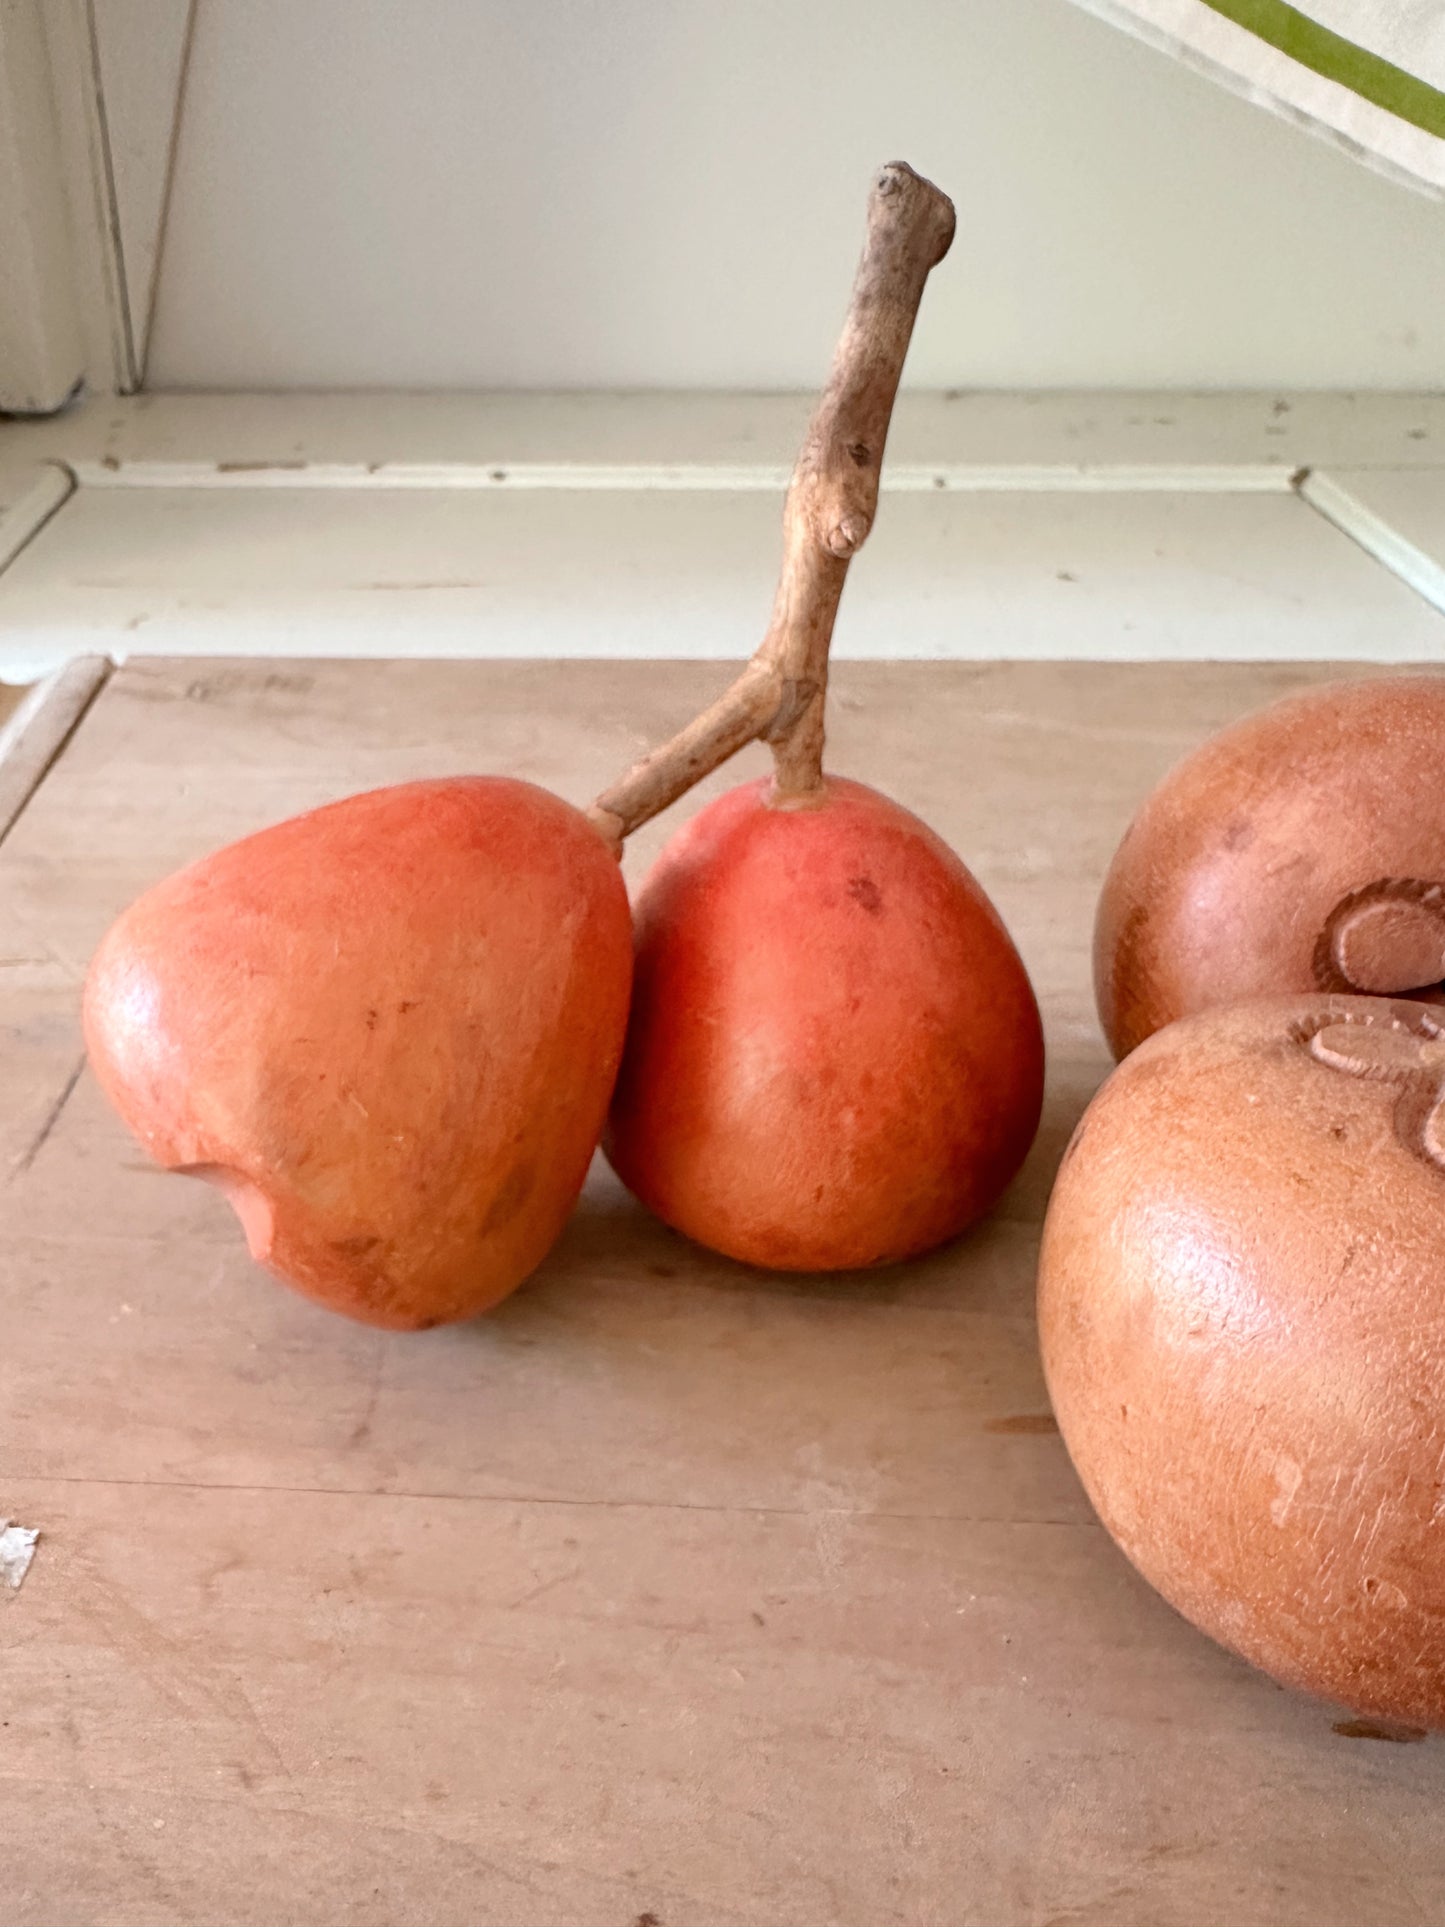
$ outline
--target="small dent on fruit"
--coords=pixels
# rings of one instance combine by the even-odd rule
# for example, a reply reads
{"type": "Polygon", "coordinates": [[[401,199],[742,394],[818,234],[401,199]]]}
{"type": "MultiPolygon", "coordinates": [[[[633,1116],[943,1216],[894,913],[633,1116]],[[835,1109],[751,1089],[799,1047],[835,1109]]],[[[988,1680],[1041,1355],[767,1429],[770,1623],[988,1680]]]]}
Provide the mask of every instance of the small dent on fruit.
{"type": "Polygon", "coordinates": [[[1225,830],[1223,841],[1224,849],[1231,851],[1237,851],[1248,847],[1255,839],[1257,833],[1254,823],[1248,818],[1240,817],[1232,820],[1225,830]]]}
{"type": "Polygon", "coordinates": [[[1369,1575],[1364,1581],[1363,1588],[1366,1595],[1373,1605],[1398,1611],[1408,1608],[1410,1602],[1407,1594],[1397,1585],[1390,1581],[1369,1575]]]}
{"type": "Polygon", "coordinates": [[[346,1259],[358,1259],[366,1256],[382,1243],[381,1237],[374,1234],[356,1234],[344,1238],[330,1241],[330,1249],[346,1259]]]}
{"type": "Polygon", "coordinates": [[[860,906],[866,914],[875,918],[881,916],[883,909],[883,895],[878,885],[869,877],[860,875],[850,879],[847,887],[849,896],[860,906]]]}

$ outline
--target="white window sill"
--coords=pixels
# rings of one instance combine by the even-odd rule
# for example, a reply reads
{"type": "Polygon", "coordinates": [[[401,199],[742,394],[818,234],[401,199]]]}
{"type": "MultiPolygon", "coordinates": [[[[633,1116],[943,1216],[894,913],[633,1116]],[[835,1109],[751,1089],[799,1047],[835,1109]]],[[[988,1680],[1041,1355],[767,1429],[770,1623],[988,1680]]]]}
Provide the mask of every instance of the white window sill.
{"type": "MultiPolygon", "coordinates": [[[[152,396],[91,402],[54,421],[0,424],[0,677],[20,681],[78,655],[263,655],[578,658],[741,658],[753,648],[767,614],[777,557],[779,500],[809,406],[806,396],[152,396]]],[[[1401,395],[903,395],[890,445],[883,514],[843,605],[836,653],[857,658],[1339,659],[1401,661],[1437,656],[1445,638],[1445,398],[1401,395]]]]}

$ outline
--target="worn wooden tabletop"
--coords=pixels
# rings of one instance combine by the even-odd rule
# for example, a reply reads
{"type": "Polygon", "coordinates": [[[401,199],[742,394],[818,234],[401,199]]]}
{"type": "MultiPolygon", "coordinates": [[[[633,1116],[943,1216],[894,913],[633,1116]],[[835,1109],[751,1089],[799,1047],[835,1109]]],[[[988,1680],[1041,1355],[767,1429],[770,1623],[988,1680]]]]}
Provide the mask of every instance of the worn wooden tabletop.
{"type": "MultiPolygon", "coordinates": [[[[147,1168],[84,1072],[75,1009],[84,962],[109,918],[146,883],[212,845],[330,796],[405,777],[475,768],[524,774],[581,801],[722,683],[710,665],[145,662],[115,673],[0,846],[0,1513],[43,1534],[24,1587],[0,1595],[0,1920],[6,1927],[549,1923],[682,1927],[921,1923],[1400,1927],[1445,1916],[1445,1748],[1392,1742],[1277,1688],[1195,1634],[1135,1577],[1093,1520],[1050,1421],[1033,1339],[1032,1274],[1039,1220],[1061,1144],[1106,1066],[1087,986],[1091,903],[1132,806],[1182,750],[1243,709],[1329,673],[1316,667],[844,664],[836,671],[831,766],[890,788],[965,854],[1008,917],[1041,993],[1052,1055],[1046,1122],[1028,1167],[989,1224],[913,1267],[812,1281],[753,1273],[696,1250],[646,1217],[598,1164],[573,1225],[534,1281],[479,1324],[402,1338],[342,1323],[257,1273],[217,1195],[147,1168]]],[[[634,872],[666,834],[667,819],[635,839],[634,872]]]]}

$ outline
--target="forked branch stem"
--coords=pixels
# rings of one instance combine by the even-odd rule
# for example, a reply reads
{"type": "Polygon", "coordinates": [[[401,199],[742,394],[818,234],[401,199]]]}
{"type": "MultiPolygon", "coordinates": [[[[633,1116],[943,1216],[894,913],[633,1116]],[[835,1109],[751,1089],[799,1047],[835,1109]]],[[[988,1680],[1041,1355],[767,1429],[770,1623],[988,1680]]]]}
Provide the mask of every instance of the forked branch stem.
{"type": "Polygon", "coordinates": [[[829,649],[849,562],[869,533],[875,517],[884,447],[901,373],[928,273],[947,253],[954,234],[954,208],[944,193],[902,163],[890,163],[875,176],[869,202],[866,240],[830,373],[793,472],[784,509],[784,553],[772,615],[762,643],[729,689],[671,740],[651,753],[597,799],[588,814],[598,829],[617,845],[752,739],[767,739],[775,755],[774,801],[800,807],[823,792],[822,762],[829,649]]]}

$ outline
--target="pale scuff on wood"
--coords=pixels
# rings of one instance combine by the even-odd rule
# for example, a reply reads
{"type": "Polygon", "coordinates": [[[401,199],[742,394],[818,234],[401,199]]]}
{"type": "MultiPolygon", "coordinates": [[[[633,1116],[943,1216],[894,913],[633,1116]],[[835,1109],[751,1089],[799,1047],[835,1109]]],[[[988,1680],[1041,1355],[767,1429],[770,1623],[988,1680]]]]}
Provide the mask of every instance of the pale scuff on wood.
{"type": "Polygon", "coordinates": [[[32,1562],[40,1535],[39,1530],[26,1528],[0,1518],[0,1584],[17,1591],[24,1580],[32,1562]]]}

